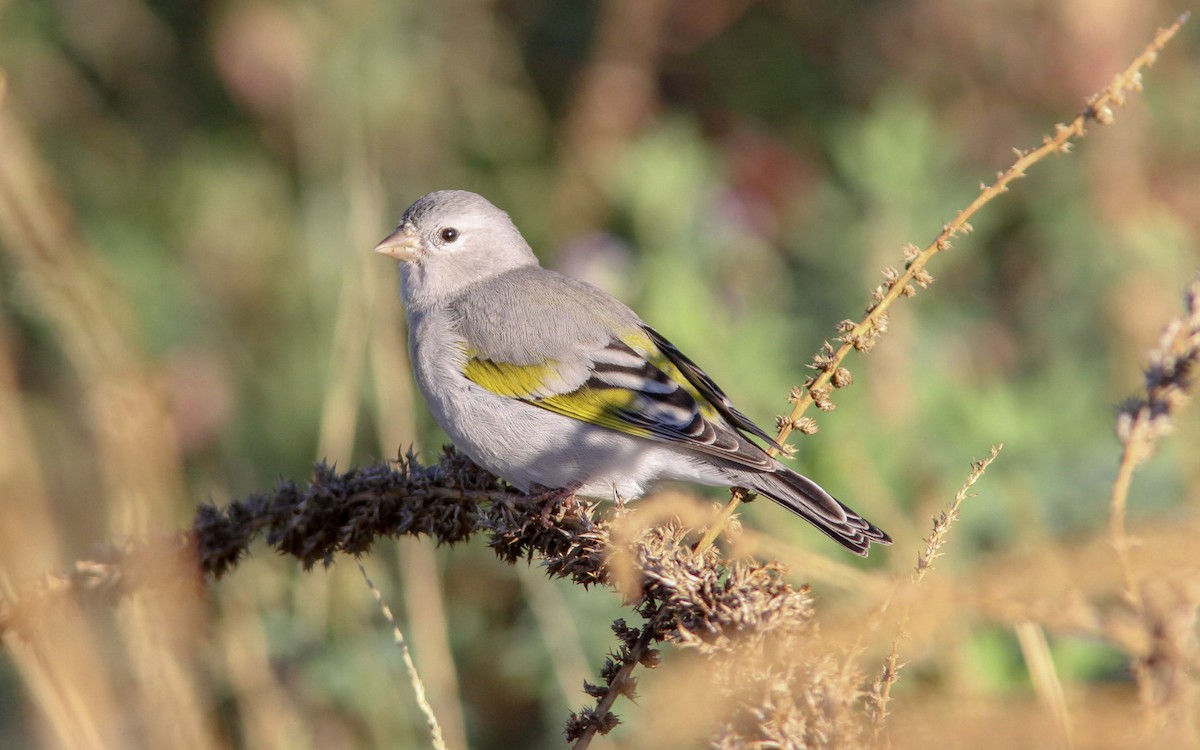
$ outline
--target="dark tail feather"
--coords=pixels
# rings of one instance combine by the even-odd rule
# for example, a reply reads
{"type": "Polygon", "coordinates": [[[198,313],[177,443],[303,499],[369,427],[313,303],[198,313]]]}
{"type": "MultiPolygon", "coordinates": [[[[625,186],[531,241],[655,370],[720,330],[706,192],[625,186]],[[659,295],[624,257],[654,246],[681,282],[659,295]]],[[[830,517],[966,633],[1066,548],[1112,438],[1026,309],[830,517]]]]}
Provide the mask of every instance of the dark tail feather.
{"type": "Polygon", "coordinates": [[[892,540],[885,532],[878,528],[833,497],[813,481],[781,465],[775,471],[745,475],[750,488],[768,497],[812,524],[821,531],[851,551],[865,557],[872,543],[891,544],[892,540]]]}

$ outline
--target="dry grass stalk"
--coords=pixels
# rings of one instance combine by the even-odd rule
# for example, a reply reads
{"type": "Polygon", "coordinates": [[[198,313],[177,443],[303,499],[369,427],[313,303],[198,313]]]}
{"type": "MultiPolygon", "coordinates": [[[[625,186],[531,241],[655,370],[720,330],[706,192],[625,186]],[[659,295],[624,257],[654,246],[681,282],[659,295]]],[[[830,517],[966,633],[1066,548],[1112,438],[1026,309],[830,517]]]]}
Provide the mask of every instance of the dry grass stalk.
{"type": "MultiPolygon", "coordinates": [[[[117,537],[144,536],[152,529],[169,527],[185,497],[182,464],[175,433],[170,424],[164,388],[137,339],[131,306],[111,281],[103,256],[83,238],[65,194],[40,156],[33,137],[9,107],[0,108],[0,248],[9,254],[76,373],[83,401],[86,424],[96,452],[109,532],[117,537]]],[[[152,746],[215,747],[218,741],[204,718],[210,712],[190,637],[203,618],[186,598],[169,604],[144,599],[136,589],[124,589],[131,595],[115,615],[126,654],[119,671],[130,672],[129,701],[138,706],[141,721],[134,731],[152,746]]],[[[158,567],[175,565],[179,559],[171,553],[153,563],[158,567]]],[[[165,577],[187,578],[191,568],[182,566],[165,577]]],[[[74,721],[75,712],[66,712],[64,721],[74,721]]],[[[47,644],[47,653],[55,653],[55,644],[47,644]]]]}
{"type": "Polygon", "coordinates": [[[1130,559],[1131,542],[1124,525],[1132,474],[1155,453],[1158,441],[1171,431],[1173,417],[1189,399],[1196,372],[1200,369],[1200,275],[1196,276],[1184,293],[1184,313],[1169,323],[1150,355],[1145,372],[1145,394],[1122,405],[1117,420],[1117,434],[1123,449],[1111,493],[1109,534],[1122,575],[1126,611],[1116,610],[1099,613],[1101,633],[1129,655],[1141,703],[1146,712],[1150,730],[1160,736],[1169,730],[1171,742],[1195,748],[1198,740],[1192,727],[1193,684],[1188,675],[1200,659],[1195,630],[1200,601],[1200,587],[1186,580],[1175,583],[1150,575],[1138,575],[1130,559]]]}
{"type": "MultiPolygon", "coordinates": [[[[1187,13],[1169,27],[1159,30],[1147,47],[1103,89],[1087,99],[1085,108],[1067,125],[1058,124],[1054,136],[1044,136],[1042,145],[1032,150],[1015,149],[1017,160],[989,185],[982,185],[979,195],[944,226],[931,243],[922,250],[913,245],[904,247],[904,272],[890,267],[883,271],[885,281],[875,289],[865,317],[857,323],[847,320],[838,325],[837,349],[826,343],[810,365],[818,374],[806,379],[803,387],[794,388],[790,397],[793,407],[787,416],[780,418],[776,442],[783,444],[795,428],[807,433],[813,430],[811,419],[804,416],[809,407],[815,405],[822,412],[836,408],[830,397],[833,389],[850,385],[853,379],[842,363],[851,350],[869,353],[887,329],[889,308],[900,298],[916,296],[917,287],[926,288],[934,279],[925,269],[935,255],[950,248],[952,239],[971,231],[970,219],[991,200],[1008,191],[1010,183],[1025,176],[1027,170],[1050,155],[1068,153],[1072,142],[1084,136],[1089,122],[1105,125],[1113,123],[1113,107],[1125,106],[1127,92],[1141,90],[1141,71],[1153,64],[1159,53],[1188,19],[1187,13]]],[[[701,549],[711,545],[720,534],[726,522],[745,498],[742,490],[734,490],[726,508],[700,542],[701,549]]]]}
{"type": "Polygon", "coordinates": [[[359,562],[358,567],[363,577],[373,594],[384,617],[391,626],[395,643],[400,648],[405,667],[410,679],[418,706],[425,718],[431,737],[432,746],[437,750],[446,750],[447,746],[435,713],[426,696],[424,684],[414,664],[405,638],[388,605],[384,602],[382,594],[372,581],[363,565],[359,562]]]}
{"type": "Polygon", "coordinates": [[[1014,629],[1024,658],[1029,670],[1034,689],[1039,699],[1051,713],[1057,733],[1057,746],[1069,750],[1075,746],[1073,738],[1074,734],[1067,709],[1064,689],[1054,664],[1044,628],[1040,625],[1029,621],[1016,623],[1014,629]]]}
{"type": "MultiPolygon", "coordinates": [[[[974,461],[970,473],[947,509],[934,519],[932,531],[925,541],[925,547],[918,555],[917,562],[911,574],[911,585],[916,588],[923,583],[935,560],[939,557],[949,531],[959,516],[961,505],[967,498],[972,496],[971,489],[996,459],[1003,448],[1003,444],[992,447],[989,457],[974,461]]],[[[912,604],[908,602],[904,607],[889,651],[880,674],[873,684],[868,698],[871,717],[871,742],[873,746],[879,746],[887,717],[892,685],[894,684],[903,665],[898,659],[900,641],[907,637],[912,604]]],[[[887,609],[889,603],[885,603],[881,613],[887,609]]]]}
{"type": "Polygon", "coordinates": [[[1158,440],[1171,431],[1173,414],[1187,402],[1195,373],[1200,367],[1200,275],[1189,286],[1184,295],[1185,314],[1171,321],[1163,333],[1157,346],[1150,354],[1145,373],[1146,395],[1123,404],[1118,417],[1117,433],[1122,446],[1122,452],[1111,495],[1109,533],[1125,578],[1125,594],[1134,605],[1138,605],[1139,597],[1136,579],[1130,565],[1129,552],[1132,542],[1127,535],[1125,521],[1129,490],[1134,471],[1154,454],[1158,440]]]}
{"type": "Polygon", "coordinates": [[[973,496],[971,489],[996,459],[1003,448],[1003,444],[991,447],[990,454],[986,459],[973,461],[971,471],[964,483],[957,492],[949,507],[934,520],[932,533],[925,541],[925,547],[919,555],[913,574],[913,584],[920,585],[936,559],[941,556],[941,548],[945,543],[947,533],[959,516],[962,503],[969,497],[973,496]]]}

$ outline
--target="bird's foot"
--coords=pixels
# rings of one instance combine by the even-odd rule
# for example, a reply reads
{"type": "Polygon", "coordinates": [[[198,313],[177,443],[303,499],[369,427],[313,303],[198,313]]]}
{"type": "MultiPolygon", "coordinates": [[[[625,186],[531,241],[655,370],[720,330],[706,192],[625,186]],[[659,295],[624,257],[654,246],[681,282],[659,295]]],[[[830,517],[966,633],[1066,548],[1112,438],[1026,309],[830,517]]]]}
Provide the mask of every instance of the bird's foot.
{"type": "Polygon", "coordinates": [[[555,511],[561,509],[565,512],[575,509],[577,503],[576,494],[581,485],[575,484],[566,487],[550,489],[535,485],[529,495],[530,499],[535,503],[542,505],[541,522],[543,526],[551,526],[551,518],[555,511]]]}

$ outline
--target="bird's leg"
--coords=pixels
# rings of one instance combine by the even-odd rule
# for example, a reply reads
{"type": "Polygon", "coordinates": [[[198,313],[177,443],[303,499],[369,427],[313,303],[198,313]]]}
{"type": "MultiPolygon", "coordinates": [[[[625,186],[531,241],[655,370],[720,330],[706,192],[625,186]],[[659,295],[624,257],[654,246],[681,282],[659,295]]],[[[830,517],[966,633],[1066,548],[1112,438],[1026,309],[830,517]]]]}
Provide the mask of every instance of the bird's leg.
{"type": "Polygon", "coordinates": [[[552,489],[534,485],[528,495],[533,502],[542,504],[541,521],[544,526],[549,526],[551,514],[560,506],[569,509],[574,507],[577,490],[582,486],[579,482],[565,487],[552,489]]]}

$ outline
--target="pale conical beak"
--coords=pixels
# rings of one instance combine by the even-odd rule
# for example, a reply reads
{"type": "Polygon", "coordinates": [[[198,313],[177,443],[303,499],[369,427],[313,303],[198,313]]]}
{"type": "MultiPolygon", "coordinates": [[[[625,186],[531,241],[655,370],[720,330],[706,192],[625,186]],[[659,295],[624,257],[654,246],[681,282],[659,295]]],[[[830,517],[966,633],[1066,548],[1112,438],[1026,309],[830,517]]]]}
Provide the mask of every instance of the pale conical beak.
{"type": "Polygon", "coordinates": [[[375,251],[401,261],[414,261],[422,254],[419,240],[411,224],[406,223],[395,230],[374,247],[375,251]]]}

